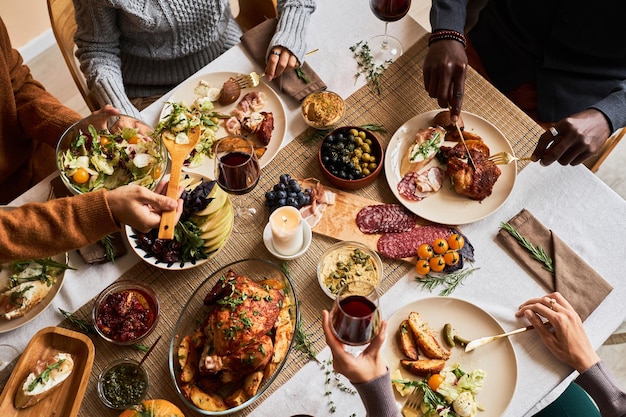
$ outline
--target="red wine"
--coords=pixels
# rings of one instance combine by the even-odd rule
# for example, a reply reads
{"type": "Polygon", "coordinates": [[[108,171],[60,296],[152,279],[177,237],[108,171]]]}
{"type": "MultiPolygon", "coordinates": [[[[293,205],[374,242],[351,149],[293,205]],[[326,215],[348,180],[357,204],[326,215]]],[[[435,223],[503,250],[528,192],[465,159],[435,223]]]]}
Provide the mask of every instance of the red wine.
{"type": "Polygon", "coordinates": [[[226,154],[220,158],[218,182],[221,187],[227,192],[238,195],[244,194],[252,190],[257,184],[260,174],[260,168],[257,158],[252,158],[249,154],[242,152],[232,152],[226,154]]]}
{"type": "Polygon", "coordinates": [[[411,0],[370,0],[370,7],[375,16],[382,21],[391,22],[399,20],[406,15],[409,10],[411,4],[411,0]]]}
{"type": "Polygon", "coordinates": [[[339,309],[336,305],[331,315],[331,324],[337,336],[343,343],[351,345],[360,345],[368,343],[374,338],[378,331],[379,323],[379,318],[377,312],[377,306],[371,301],[364,296],[356,295],[352,295],[345,298],[339,302],[339,309]]]}

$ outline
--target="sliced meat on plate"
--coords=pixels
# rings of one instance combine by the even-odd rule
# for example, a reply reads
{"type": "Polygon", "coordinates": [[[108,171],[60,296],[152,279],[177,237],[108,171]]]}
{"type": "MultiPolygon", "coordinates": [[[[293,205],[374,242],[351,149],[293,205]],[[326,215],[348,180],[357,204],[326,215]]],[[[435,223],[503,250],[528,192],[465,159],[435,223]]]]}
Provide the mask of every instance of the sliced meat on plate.
{"type": "Polygon", "coordinates": [[[421,173],[415,172],[410,172],[405,175],[398,184],[397,187],[399,194],[406,199],[412,201],[419,201],[438,191],[441,187],[445,178],[445,171],[438,167],[433,167],[421,173]]]}
{"type": "Polygon", "coordinates": [[[446,239],[457,231],[450,227],[435,225],[428,225],[426,226],[419,226],[415,227],[409,231],[400,233],[391,233],[383,234],[379,239],[377,245],[377,249],[383,256],[394,259],[410,258],[416,255],[417,248],[422,244],[426,243],[430,244],[440,237],[446,239]]]}
{"type": "Polygon", "coordinates": [[[408,231],[415,227],[418,217],[399,204],[381,204],[367,206],[363,208],[357,213],[356,220],[357,225],[362,233],[372,234],[377,233],[395,233],[408,231]]]}

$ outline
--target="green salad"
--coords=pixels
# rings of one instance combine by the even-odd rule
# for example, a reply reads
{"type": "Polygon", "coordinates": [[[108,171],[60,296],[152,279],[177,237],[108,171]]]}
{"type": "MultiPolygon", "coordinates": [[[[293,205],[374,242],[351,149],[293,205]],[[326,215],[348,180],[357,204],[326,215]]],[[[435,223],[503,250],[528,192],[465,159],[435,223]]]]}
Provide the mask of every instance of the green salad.
{"type": "Polygon", "coordinates": [[[86,132],[80,131],[77,137],[70,144],[69,148],[58,156],[63,175],[79,192],[87,192],[102,189],[112,189],[129,184],[134,184],[147,187],[152,189],[160,179],[163,172],[165,161],[161,152],[161,144],[155,141],[149,136],[142,134],[135,128],[124,127],[118,134],[113,134],[107,131],[97,131],[91,124],[86,132]]]}

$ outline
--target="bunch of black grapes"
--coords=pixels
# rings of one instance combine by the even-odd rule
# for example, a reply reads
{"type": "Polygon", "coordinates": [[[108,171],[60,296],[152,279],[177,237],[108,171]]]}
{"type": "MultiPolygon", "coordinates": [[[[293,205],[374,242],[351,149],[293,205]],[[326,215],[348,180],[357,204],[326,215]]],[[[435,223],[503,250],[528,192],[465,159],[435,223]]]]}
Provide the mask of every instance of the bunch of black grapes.
{"type": "Polygon", "coordinates": [[[272,212],[279,207],[286,206],[292,206],[299,209],[311,203],[311,189],[307,188],[303,190],[296,179],[291,178],[289,174],[282,174],[279,178],[279,182],[273,186],[272,190],[265,192],[265,204],[269,209],[272,212]]]}

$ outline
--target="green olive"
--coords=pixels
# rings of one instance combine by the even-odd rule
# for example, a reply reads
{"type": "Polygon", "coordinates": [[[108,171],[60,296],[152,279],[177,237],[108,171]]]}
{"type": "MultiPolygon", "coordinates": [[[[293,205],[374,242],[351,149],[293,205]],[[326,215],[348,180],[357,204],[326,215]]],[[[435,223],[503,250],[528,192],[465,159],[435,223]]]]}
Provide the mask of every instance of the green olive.
{"type": "Polygon", "coordinates": [[[362,170],[362,173],[367,176],[368,175],[370,175],[371,171],[367,168],[366,168],[362,170]]]}
{"type": "Polygon", "coordinates": [[[372,140],[369,138],[368,138],[364,140],[365,142],[366,143],[371,146],[372,144],[372,140]]]}
{"type": "Polygon", "coordinates": [[[368,168],[373,171],[374,170],[377,168],[377,164],[375,162],[371,162],[368,164],[368,168]]]}
{"type": "Polygon", "coordinates": [[[370,145],[366,143],[364,143],[361,148],[362,149],[364,153],[370,153],[371,151],[370,145]]]}
{"type": "Polygon", "coordinates": [[[361,160],[365,162],[369,162],[371,161],[371,157],[369,153],[364,152],[361,157],[361,160]]]}
{"type": "Polygon", "coordinates": [[[361,130],[358,134],[362,139],[366,139],[366,132],[362,131],[361,130]]]}
{"type": "Polygon", "coordinates": [[[210,120],[213,124],[217,125],[219,122],[219,118],[217,117],[211,117],[210,120]]]}
{"type": "Polygon", "coordinates": [[[357,136],[359,135],[359,131],[358,130],[353,128],[348,131],[349,134],[351,134],[356,137],[357,136]]]}

